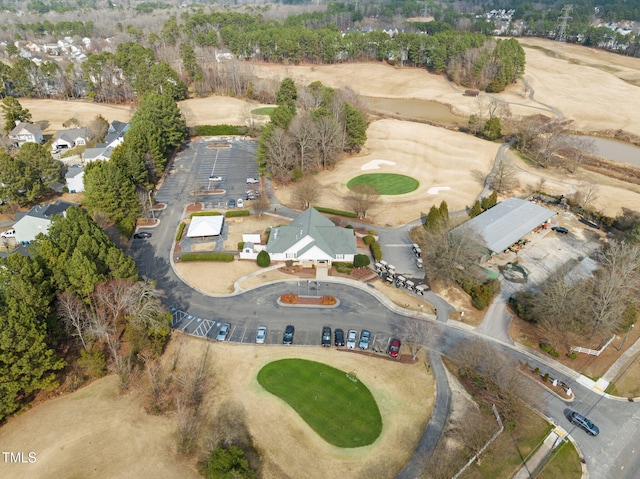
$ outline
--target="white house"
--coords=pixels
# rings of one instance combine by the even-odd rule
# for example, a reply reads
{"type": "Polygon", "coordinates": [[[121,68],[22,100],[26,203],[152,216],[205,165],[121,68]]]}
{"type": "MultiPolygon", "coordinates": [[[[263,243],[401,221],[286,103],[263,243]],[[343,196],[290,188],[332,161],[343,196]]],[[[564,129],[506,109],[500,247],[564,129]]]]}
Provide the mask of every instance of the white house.
{"type": "Polygon", "coordinates": [[[346,262],[352,262],[357,251],[356,240],[353,230],[336,226],[333,222],[325,217],[313,208],[309,208],[295,219],[289,225],[276,227],[271,230],[266,249],[272,261],[282,261],[291,260],[305,264],[324,264],[331,265],[333,261],[346,262]]]}
{"type": "Polygon", "coordinates": [[[74,204],[58,200],[54,203],[46,205],[38,205],[34,207],[28,212],[19,218],[14,227],[16,234],[15,238],[18,243],[28,243],[34,240],[38,233],[46,234],[51,223],[51,219],[54,215],[59,214],[66,215],[66,210],[74,204]]]}
{"type": "Polygon", "coordinates": [[[74,165],[69,169],[65,175],[66,185],[70,193],[78,193],[84,191],[84,168],[80,166],[74,165]]]}
{"type": "Polygon", "coordinates": [[[122,122],[114,120],[109,126],[104,142],[106,146],[114,148],[120,144],[124,141],[124,136],[126,132],[131,126],[127,123],[122,122]]]}
{"type": "Polygon", "coordinates": [[[23,122],[16,122],[16,126],[9,134],[9,138],[14,141],[20,146],[28,142],[36,143],[40,144],[44,143],[44,138],[40,126],[31,123],[23,122]]]}
{"type": "Polygon", "coordinates": [[[51,146],[54,148],[65,148],[70,149],[81,145],[85,145],[90,138],[89,130],[85,128],[72,128],[74,129],[60,130],[56,132],[55,139],[51,146]]]}

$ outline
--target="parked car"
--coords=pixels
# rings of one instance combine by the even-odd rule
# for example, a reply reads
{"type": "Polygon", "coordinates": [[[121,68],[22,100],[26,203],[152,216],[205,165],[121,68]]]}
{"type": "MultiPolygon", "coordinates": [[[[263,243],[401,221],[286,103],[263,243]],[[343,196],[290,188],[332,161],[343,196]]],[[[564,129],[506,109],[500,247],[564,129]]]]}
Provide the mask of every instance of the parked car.
{"type": "Polygon", "coordinates": [[[295,329],[293,325],[287,325],[284,332],[283,337],[283,344],[289,345],[293,343],[294,333],[295,333],[295,329]]]}
{"type": "Polygon", "coordinates": [[[50,152],[53,156],[53,154],[59,154],[62,149],[59,147],[52,147],[50,152]]]}
{"type": "Polygon", "coordinates": [[[393,358],[397,358],[398,357],[401,345],[401,341],[397,338],[393,338],[390,343],[390,345],[388,351],[388,355],[393,358]]]}
{"type": "Polygon", "coordinates": [[[360,349],[365,350],[369,348],[370,337],[371,333],[367,330],[362,330],[360,337],[359,346],[360,349]]]}
{"type": "Polygon", "coordinates": [[[267,327],[265,326],[261,326],[257,328],[256,341],[257,344],[264,344],[266,339],[267,331],[267,327]]]}
{"type": "Polygon", "coordinates": [[[589,434],[596,437],[599,433],[599,428],[594,424],[590,420],[584,416],[574,411],[572,411],[569,415],[570,422],[582,428],[589,434]]]}
{"type": "Polygon", "coordinates": [[[16,233],[15,234],[15,229],[10,229],[0,233],[0,237],[3,238],[14,238],[16,233]]]}
{"type": "Polygon", "coordinates": [[[335,346],[343,346],[345,345],[344,338],[344,331],[341,329],[337,328],[334,332],[334,342],[335,346]]]}
{"type": "Polygon", "coordinates": [[[216,337],[217,342],[218,341],[224,341],[226,340],[229,333],[230,328],[230,324],[228,323],[223,323],[216,337]]]}
{"type": "Polygon", "coordinates": [[[322,330],[322,334],[321,345],[324,347],[330,347],[331,345],[331,328],[327,326],[324,326],[322,330]]]}
{"type": "Polygon", "coordinates": [[[137,239],[143,239],[152,237],[152,233],[144,231],[143,232],[139,232],[134,234],[134,238],[137,239]]]}
{"type": "Polygon", "coordinates": [[[237,207],[239,208],[243,208],[244,206],[244,200],[240,198],[240,199],[237,200],[237,207]]]}
{"type": "Polygon", "coordinates": [[[560,226],[555,226],[551,228],[554,231],[563,234],[567,234],[569,233],[568,229],[560,226]]]}
{"type": "Polygon", "coordinates": [[[347,349],[355,349],[357,341],[357,338],[358,334],[356,330],[349,330],[347,334],[347,336],[346,345],[347,349]]]}
{"type": "Polygon", "coordinates": [[[213,176],[213,175],[209,177],[209,181],[219,182],[223,180],[224,179],[220,176],[213,176]]]}
{"type": "Polygon", "coordinates": [[[259,183],[259,179],[255,178],[247,178],[246,183],[249,184],[257,184],[259,183]]]}
{"type": "Polygon", "coordinates": [[[228,202],[227,207],[230,208],[234,208],[236,207],[236,203],[235,199],[229,199],[228,202]]]}

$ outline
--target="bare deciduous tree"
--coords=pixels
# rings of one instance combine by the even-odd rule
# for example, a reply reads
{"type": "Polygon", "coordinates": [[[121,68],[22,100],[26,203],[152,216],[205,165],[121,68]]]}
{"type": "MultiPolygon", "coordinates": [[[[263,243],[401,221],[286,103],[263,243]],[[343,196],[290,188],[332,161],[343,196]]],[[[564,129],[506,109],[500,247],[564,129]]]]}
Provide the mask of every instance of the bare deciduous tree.
{"type": "Polygon", "coordinates": [[[304,173],[310,167],[309,162],[316,154],[316,128],[310,115],[306,112],[303,112],[295,116],[290,125],[289,132],[292,136],[293,144],[298,154],[300,171],[304,173]]]}
{"type": "Polygon", "coordinates": [[[402,338],[405,345],[408,346],[413,360],[415,360],[418,354],[423,348],[427,347],[428,342],[432,339],[434,329],[432,324],[428,321],[415,318],[405,318],[402,329],[402,338]]]}
{"type": "Polygon", "coordinates": [[[296,203],[300,205],[301,209],[306,210],[320,198],[322,187],[314,177],[310,176],[306,176],[294,185],[292,193],[292,198],[296,203]]]}
{"type": "Polygon", "coordinates": [[[84,349],[88,351],[87,342],[90,338],[91,319],[85,305],[78,296],[70,292],[63,292],[58,295],[57,310],[59,316],[68,333],[74,336],[78,337],[84,349]]]}
{"type": "Polygon", "coordinates": [[[323,171],[334,164],[342,148],[342,137],[340,133],[340,127],[332,117],[328,116],[324,116],[315,121],[316,132],[315,136],[317,143],[318,159],[323,171]]]}
{"type": "Polygon", "coordinates": [[[573,196],[573,200],[583,209],[588,209],[596,201],[598,197],[598,193],[599,189],[597,184],[592,183],[584,183],[579,186],[576,190],[573,196]]]}
{"type": "Polygon", "coordinates": [[[495,165],[490,178],[490,183],[493,189],[500,193],[505,193],[510,191],[517,187],[519,183],[517,177],[517,169],[510,159],[506,158],[504,157],[499,158],[495,165]]]}
{"type": "Polygon", "coordinates": [[[268,140],[267,145],[268,169],[272,177],[286,184],[291,180],[291,171],[295,165],[294,152],[292,142],[290,137],[284,129],[277,127],[273,131],[268,140]]]}
{"type": "Polygon", "coordinates": [[[353,211],[357,214],[358,218],[366,218],[368,211],[377,205],[380,196],[377,190],[369,185],[362,184],[352,187],[352,193],[345,198],[346,202],[353,211]]]}
{"type": "Polygon", "coordinates": [[[574,137],[569,140],[570,147],[568,151],[568,155],[567,168],[571,173],[575,173],[580,165],[588,155],[593,155],[596,151],[595,140],[587,137],[574,137]]]}
{"type": "Polygon", "coordinates": [[[257,199],[252,201],[252,208],[258,215],[260,217],[269,209],[270,205],[270,201],[265,188],[261,186],[260,190],[260,194],[257,199]]]}

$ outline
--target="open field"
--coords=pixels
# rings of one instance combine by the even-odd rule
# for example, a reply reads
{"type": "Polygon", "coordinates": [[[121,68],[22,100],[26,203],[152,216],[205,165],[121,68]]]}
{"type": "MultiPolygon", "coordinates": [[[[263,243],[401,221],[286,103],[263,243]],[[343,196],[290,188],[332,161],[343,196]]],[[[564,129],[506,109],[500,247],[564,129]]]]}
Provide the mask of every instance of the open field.
{"type": "MultiPolygon", "coordinates": [[[[295,348],[296,357],[324,363],[345,371],[357,369],[359,378],[370,390],[379,406],[383,424],[382,435],[370,446],[348,449],[338,448],[325,443],[286,403],[261,388],[256,379],[258,371],[266,364],[276,360],[291,357],[293,350],[285,346],[254,346],[227,344],[212,344],[210,350],[214,389],[203,402],[211,406],[210,416],[214,416],[219,405],[229,402],[242,405],[246,413],[244,419],[264,459],[264,478],[320,478],[365,477],[364,469],[373,465],[389,474],[375,477],[392,477],[407,459],[422,432],[433,403],[434,392],[432,379],[421,361],[411,365],[355,353],[319,348],[295,348]]],[[[37,461],[33,464],[2,465],[2,477],[8,479],[65,477],[86,479],[112,477],[137,479],[142,477],[175,478],[198,478],[194,457],[182,458],[176,455],[174,439],[175,416],[149,416],[140,407],[140,391],[135,389],[126,395],[119,395],[115,376],[109,376],[71,394],[51,400],[9,420],[0,430],[0,442],[6,451],[36,451],[37,461]]],[[[177,334],[164,357],[170,357],[179,345],[183,362],[199,357],[209,343],[177,334]]]]}

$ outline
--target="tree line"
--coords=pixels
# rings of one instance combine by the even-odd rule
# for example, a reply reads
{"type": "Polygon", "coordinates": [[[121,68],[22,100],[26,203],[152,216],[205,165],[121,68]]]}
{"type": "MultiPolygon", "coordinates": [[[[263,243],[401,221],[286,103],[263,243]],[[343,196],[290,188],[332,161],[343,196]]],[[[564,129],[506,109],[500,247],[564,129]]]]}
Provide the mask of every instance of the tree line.
{"type": "Polygon", "coordinates": [[[154,358],[160,354],[169,331],[169,316],[163,308],[151,283],[139,281],[135,263],[118,248],[84,210],[72,205],[64,215],[54,215],[47,235],[40,234],[29,247],[29,257],[14,252],[0,262],[0,422],[12,414],[32,398],[37,391],[56,387],[62,377],[60,372],[68,362],[77,362],[80,377],[76,378],[80,383],[85,376],[105,374],[107,370],[118,373],[125,384],[141,353],[154,358]],[[122,346],[125,341],[128,346],[125,350],[122,346]]]}

